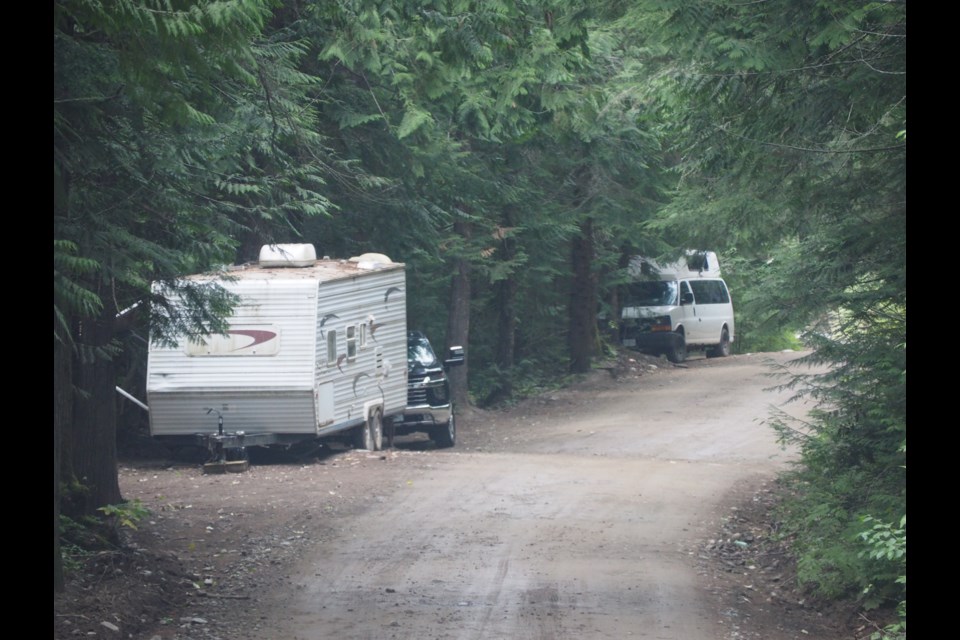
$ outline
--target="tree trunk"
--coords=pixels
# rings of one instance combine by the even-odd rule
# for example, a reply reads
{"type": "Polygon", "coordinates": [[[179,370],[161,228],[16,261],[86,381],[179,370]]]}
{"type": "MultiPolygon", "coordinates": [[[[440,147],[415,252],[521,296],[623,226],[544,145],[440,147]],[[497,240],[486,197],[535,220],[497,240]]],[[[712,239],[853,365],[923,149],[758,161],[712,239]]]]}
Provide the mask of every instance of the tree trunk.
{"type": "Polygon", "coordinates": [[[570,357],[570,370],[574,373],[585,373],[590,370],[592,357],[595,355],[597,342],[596,301],[597,280],[592,268],[594,260],[593,224],[591,219],[587,218],[580,223],[580,233],[572,239],[571,254],[572,277],[569,308],[569,332],[568,337],[570,357]]]}
{"type": "Polygon", "coordinates": [[[69,424],[72,405],[71,356],[67,337],[64,336],[55,313],[54,321],[54,485],[54,592],[63,592],[64,583],[60,545],[60,496],[61,444],[63,429],[69,424]]]}
{"type": "MultiPolygon", "coordinates": [[[[621,284],[610,288],[609,299],[608,297],[609,317],[606,323],[605,330],[609,341],[614,344],[619,344],[620,338],[621,313],[623,304],[622,299],[625,287],[621,284]]],[[[620,271],[625,270],[629,267],[629,263],[632,256],[628,246],[625,245],[620,248],[620,255],[617,266],[620,271]]]]}
{"type": "MultiPolygon", "coordinates": [[[[513,391],[513,369],[515,361],[516,326],[516,299],[518,291],[518,283],[513,273],[497,283],[497,310],[498,318],[497,329],[496,364],[501,373],[499,384],[487,397],[486,403],[493,404],[509,399],[513,391]]],[[[516,243],[513,238],[507,237],[502,242],[501,251],[502,261],[509,262],[516,258],[516,243]]],[[[512,227],[514,223],[509,211],[504,215],[503,224],[507,227],[512,227]]]]}
{"type": "Polygon", "coordinates": [[[80,349],[80,356],[74,359],[74,383],[77,393],[74,398],[72,428],[63,436],[70,440],[66,471],[83,487],[83,492],[75,492],[73,507],[79,515],[92,515],[101,506],[118,503],[122,500],[119,488],[117,470],[115,365],[111,356],[91,352],[107,346],[113,336],[113,318],[108,310],[99,319],[83,323],[78,336],[84,347],[80,349]]]}
{"type": "MultiPolygon", "coordinates": [[[[454,271],[451,281],[451,307],[448,321],[446,347],[460,346],[464,348],[465,360],[463,365],[451,368],[449,376],[453,401],[461,406],[466,406],[469,398],[468,391],[469,339],[471,288],[471,270],[469,261],[461,256],[454,258],[454,271]]],[[[471,235],[470,224],[465,221],[456,221],[454,225],[454,231],[467,241],[471,235]]]]}

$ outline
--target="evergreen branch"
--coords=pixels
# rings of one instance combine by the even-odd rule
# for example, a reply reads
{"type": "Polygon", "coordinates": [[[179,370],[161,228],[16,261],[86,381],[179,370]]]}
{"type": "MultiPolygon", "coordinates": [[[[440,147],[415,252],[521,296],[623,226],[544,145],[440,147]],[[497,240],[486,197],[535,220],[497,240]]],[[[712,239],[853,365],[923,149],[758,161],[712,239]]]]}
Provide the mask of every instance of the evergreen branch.
{"type": "Polygon", "coordinates": [[[754,139],[740,134],[734,134],[721,127],[717,128],[724,133],[745,141],[767,147],[777,148],[810,153],[843,155],[841,154],[870,153],[902,150],[906,148],[906,144],[878,147],[872,147],[848,149],[824,149],[810,148],[782,143],[777,143],[754,139]]]}
{"type": "Polygon", "coordinates": [[[363,79],[372,98],[374,103],[382,117],[387,127],[388,131],[391,129],[391,125],[378,100],[364,72],[359,73],[363,79]]]}
{"type": "Polygon", "coordinates": [[[54,99],[54,104],[61,104],[82,102],[93,103],[100,103],[112,101],[119,97],[125,87],[122,83],[112,95],[102,96],[92,96],[73,98],[68,98],[54,99]]]}

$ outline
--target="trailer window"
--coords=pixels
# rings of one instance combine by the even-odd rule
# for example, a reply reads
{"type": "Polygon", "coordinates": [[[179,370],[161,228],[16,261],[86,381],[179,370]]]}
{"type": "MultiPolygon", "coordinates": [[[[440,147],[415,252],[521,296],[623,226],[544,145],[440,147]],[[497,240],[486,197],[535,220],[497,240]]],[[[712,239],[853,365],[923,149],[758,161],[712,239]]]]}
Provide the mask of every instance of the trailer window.
{"type": "Polygon", "coordinates": [[[357,352],[357,327],[352,325],[346,327],[347,357],[349,361],[355,360],[357,352]]]}
{"type": "Polygon", "coordinates": [[[327,361],[328,365],[332,365],[336,364],[337,358],[337,347],[336,330],[331,330],[327,332],[327,361]]]}
{"type": "Polygon", "coordinates": [[[367,325],[364,323],[359,326],[360,331],[359,340],[359,345],[361,349],[366,348],[367,346],[367,325]]]}

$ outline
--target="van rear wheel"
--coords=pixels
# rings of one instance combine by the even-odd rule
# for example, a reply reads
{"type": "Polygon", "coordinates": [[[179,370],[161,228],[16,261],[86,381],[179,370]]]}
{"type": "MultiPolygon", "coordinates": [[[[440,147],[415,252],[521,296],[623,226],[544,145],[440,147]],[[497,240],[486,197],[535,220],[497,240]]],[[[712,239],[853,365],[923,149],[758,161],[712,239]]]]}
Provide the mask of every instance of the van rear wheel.
{"type": "Polygon", "coordinates": [[[729,333],[728,327],[722,329],[720,341],[717,345],[707,350],[706,354],[709,358],[729,356],[731,351],[729,333]]]}

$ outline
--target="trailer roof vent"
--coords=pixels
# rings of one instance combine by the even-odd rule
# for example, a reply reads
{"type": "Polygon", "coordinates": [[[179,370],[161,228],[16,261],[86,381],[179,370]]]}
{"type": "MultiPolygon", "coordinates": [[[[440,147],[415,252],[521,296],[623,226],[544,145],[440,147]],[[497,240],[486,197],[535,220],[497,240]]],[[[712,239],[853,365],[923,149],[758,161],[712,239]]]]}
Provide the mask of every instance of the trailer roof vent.
{"type": "Polygon", "coordinates": [[[259,256],[259,265],[266,268],[283,267],[310,267],[316,263],[316,250],[312,244],[273,244],[262,246],[259,256]]]}
{"type": "Polygon", "coordinates": [[[379,253],[365,253],[361,255],[352,257],[348,260],[351,262],[357,263],[358,268],[365,269],[375,269],[377,266],[385,264],[392,264],[392,260],[386,255],[379,253]]]}

